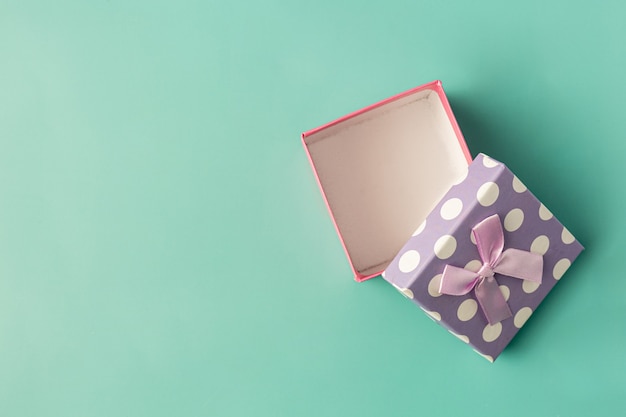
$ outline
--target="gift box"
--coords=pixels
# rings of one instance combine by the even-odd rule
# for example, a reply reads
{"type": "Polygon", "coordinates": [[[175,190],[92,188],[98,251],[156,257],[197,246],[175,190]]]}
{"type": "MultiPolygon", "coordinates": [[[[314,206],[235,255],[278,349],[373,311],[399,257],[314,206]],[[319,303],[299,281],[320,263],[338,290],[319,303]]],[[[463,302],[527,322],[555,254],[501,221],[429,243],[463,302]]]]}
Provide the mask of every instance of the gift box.
{"type": "Polygon", "coordinates": [[[440,82],[436,81],[407,91],[302,134],[302,141],[328,209],[357,281],[361,281],[379,275],[388,265],[415,229],[445,193],[450,185],[463,177],[472,159],[440,82]]]}
{"type": "Polygon", "coordinates": [[[436,81],[402,93],[302,134],[302,141],[327,207],[357,281],[362,281],[380,274],[403,294],[420,306],[429,316],[490,361],[494,361],[583,249],[580,244],[502,163],[481,154],[473,161],[440,82],[436,81]]]}
{"type": "Polygon", "coordinates": [[[577,240],[505,165],[481,153],[470,165],[464,179],[453,185],[402,248],[383,274],[384,278],[417,304],[432,318],[487,359],[493,362],[528,319],[583,249],[577,240]]]}

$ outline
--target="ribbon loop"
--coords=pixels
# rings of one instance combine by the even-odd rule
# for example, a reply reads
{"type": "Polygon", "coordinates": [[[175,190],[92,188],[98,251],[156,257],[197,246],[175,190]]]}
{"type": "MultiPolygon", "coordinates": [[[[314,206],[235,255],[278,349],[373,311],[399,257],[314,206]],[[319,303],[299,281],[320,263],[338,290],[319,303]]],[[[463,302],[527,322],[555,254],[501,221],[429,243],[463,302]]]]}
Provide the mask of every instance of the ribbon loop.
{"type": "Polygon", "coordinates": [[[543,264],[543,257],[538,254],[511,248],[503,252],[494,269],[494,272],[513,277],[534,282],[541,283],[543,264]]]}
{"type": "Polygon", "coordinates": [[[470,292],[475,286],[480,278],[474,273],[465,269],[456,267],[449,265],[445,265],[444,272],[440,284],[439,292],[443,294],[456,295],[464,295],[470,292]],[[448,276],[450,279],[443,279],[444,276],[448,276]]]}
{"type": "Polygon", "coordinates": [[[495,273],[501,274],[515,278],[541,283],[543,267],[543,259],[541,255],[517,249],[510,248],[504,251],[504,234],[499,216],[495,214],[485,219],[473,227],[472,232],[476,241],[479,254],[483,264],[477,273],[449,265],[445,265],[439,289],[441,294],[456,295],[466,295],[473,289],[477,300],[488,322],[492,325],[512,316],[510,309],[494,277],[495,273]]]}
{"type": "Polygon", "coordinates": [[[504,247],[504,235],[500,219],[498,215],[492,215],[479,223],[473,227],[472,232],[474,236],[479,254],[482,261],[492,266],[497,262],[501,255],[504,247]]]}

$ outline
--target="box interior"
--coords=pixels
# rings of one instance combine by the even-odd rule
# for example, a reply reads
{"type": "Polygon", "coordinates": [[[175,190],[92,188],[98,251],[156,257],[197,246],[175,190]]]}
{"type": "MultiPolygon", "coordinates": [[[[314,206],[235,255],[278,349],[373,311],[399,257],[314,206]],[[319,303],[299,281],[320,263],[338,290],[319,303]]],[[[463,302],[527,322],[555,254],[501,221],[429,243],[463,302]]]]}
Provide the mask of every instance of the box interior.
{"type": "Polygon", "coordinates": [[[468,161],[450,120],[437,91],[426,89],[407,95],[354,115],[304,137],[304,141],[346,251],[357,275],[368,276],[379,273],[386,268],[407,240],[449,188],[467,173],[468,161]]]}

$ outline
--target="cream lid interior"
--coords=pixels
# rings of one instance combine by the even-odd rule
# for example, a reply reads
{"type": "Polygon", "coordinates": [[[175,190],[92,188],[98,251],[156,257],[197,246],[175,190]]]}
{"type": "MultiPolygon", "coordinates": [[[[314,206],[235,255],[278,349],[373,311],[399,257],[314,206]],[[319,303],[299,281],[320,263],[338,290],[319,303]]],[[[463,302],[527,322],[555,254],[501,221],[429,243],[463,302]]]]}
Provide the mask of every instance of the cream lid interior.
{"type": "Polygon", "coordinates": [[[430,88],[413,90],[304,135],[303,139],[337,228],[357,278],[363,279],[383,271],[408,239],[454,182],[464,175],[471,158],[439,83],[432,83],[430,88]]]}

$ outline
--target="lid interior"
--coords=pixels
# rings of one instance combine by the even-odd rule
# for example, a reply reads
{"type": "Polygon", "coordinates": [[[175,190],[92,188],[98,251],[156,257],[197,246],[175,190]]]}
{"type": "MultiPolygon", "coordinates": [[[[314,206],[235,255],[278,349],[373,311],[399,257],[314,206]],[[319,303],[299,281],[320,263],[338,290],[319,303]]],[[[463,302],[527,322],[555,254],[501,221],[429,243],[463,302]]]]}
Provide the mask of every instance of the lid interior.
{"type": "Polygon", "coordinates": [[[387,102],[318,130],[304,138],[307,148],[338,230],[355,272],[363,277],[376,274],[384,270],[414,231],[421,223],[453,183],[461,178],[467,170],[468,160],[452,125],[438,92],[432,89],[425,89],[387,102]]]}

